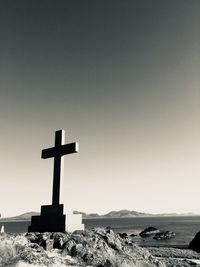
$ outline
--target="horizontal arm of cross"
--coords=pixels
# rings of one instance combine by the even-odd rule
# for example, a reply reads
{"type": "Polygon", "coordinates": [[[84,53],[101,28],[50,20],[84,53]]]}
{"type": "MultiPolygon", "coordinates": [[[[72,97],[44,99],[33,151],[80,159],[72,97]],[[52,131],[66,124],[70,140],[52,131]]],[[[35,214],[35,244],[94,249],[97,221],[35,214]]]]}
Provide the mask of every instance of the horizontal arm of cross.
{"type": "Polygon", "coordinates": [[[41,158],[42,157],[44,159],[50,158],[58,156],[62,156],[64,155],[78,152],[78,144],[79,143],[75,142],[73,143],[72,143],[56,147],[54,147],[42,150],[41,158]]]}

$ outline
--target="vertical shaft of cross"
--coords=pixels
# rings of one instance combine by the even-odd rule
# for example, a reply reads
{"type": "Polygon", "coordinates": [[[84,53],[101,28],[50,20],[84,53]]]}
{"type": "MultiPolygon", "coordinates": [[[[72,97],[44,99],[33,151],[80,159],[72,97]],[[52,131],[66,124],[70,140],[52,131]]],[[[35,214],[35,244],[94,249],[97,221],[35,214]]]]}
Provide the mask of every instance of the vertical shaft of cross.
{"type": "MultiPolygon", "coordinates": [[[[61,160],[62,155],[58,154],[59,155],[55,155],[54,159],[54,163],[53,180],[53,190],[52,201],[52,205],[59,205],[60,199],[60,181],[62,173],[62,158],[61,160]]],[[[60,147],[64,144],[65,134],[64,130],[60,130],[55,132],[55,148],[59,148],[60,147]]]]}

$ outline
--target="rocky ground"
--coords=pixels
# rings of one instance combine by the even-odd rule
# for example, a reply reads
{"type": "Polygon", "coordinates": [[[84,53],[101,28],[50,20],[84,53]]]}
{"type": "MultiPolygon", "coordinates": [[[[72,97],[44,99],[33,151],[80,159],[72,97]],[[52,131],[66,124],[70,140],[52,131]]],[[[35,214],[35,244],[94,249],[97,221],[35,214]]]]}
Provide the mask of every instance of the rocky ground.
{"type": "Polygon", "coordinates": [[[24,235],[4,234],[0,234],[0,267],[37,267],[42,267],[46,266],[51,267],[78,266],[111,267],[130,267],[134,266],[141,267],[151,267],[155,266],[160,267],[166,267],[179,266],[183,267],[192,266],[200,266],[200,254],[191,250],[186,250],[170,248],[143,248],[139,247],[133,242],[131,237],[115,233],[110,229],[99,229],[87,230],[83,232],[74,232],[73,234],[65,233],[28,233],[24,235]]]}

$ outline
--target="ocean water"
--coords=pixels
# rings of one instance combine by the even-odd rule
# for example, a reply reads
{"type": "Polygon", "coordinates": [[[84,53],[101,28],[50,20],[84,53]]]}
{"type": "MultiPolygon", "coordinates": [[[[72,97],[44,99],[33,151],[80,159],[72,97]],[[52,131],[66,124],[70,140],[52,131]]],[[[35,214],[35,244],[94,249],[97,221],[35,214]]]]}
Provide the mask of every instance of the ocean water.
{"type": "MultiPolygon", "coordinates": [[[[134,241],[140,245],[145,246],[174,246],[183,247],[187,246],[197,232],[200,231],[200,216],[194,216],[188,217],[183,216],[179,217],[146,217],[124,218],[107,218],[85,219],[83,221],[87,230],[96,227],[111,227],[114,231],[122,233],[125,232],[128,234],[137,234],[146,228],[150,226],[156,227],[161,230],[167,230],[175,232],[176,236],[170,240],[161,241],[159,240],[155,240],[152,238],[142,238],[138,236],[134,237],[134,241]]],[[[5,232],[16,233],[23,233],[27,231],[28,225],[31,223],[27,221],[19,221],[17,222],[4,222],[5,232]]],[[[2,224],[0,221],[0,228],[2,224]]]]}
{"type": "Polygon", "coordinates": [[[85,221],[87,228],[91,228],[95,226],[104,227],[110,226],[114,230],[121,233],[125,232],[128,234],[137,234],[138,236],[134,237],[134,241],[140,245],[145,246],[158,246],[187,247],[189,243],[194,237],[196,233],[200,231],[200,216],[182,216],[176,217],[146,217],[124,218],[110,218],[92,219],[85,221]],[[150,226],[151,226],[164,231],[172,231],[176,233],[175,237],[169,240],[156,240],[152,238],[142,238],[138,234],[143,230],[150,226]]]}

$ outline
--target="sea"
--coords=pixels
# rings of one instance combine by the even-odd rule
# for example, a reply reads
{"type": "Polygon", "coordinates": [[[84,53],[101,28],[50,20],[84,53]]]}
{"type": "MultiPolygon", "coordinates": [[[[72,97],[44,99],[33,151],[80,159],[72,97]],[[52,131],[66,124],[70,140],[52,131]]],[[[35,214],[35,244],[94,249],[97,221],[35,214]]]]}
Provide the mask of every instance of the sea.
{"type": "MultiPolygon", "coordinates": [[[[134,242],[141,246],[153,246],[178,247],[182,248],[187,247],[189,243],[200,229],[200,216],[180,216],[176,217],[175,216],[171,217],[145,217],[123,218],[102,218],[82,219],[86,229],[91,229],[97,227],[102,227],[104,228],[109,227],[118,233],[122,233],[133,234],[137,235],[133,238],[134,242]],[[140,238],[139,234],[141,231],[151,226],[163,231],[170,231],[175,232],[176,236],[169,240],[156,240],[150,237],[146,238],[140,238]]],[[[24,221],[2,222],[0,220],[0,228],[3,223],[6,232],[13,233],[25,233],[27,230],[29,224],[30,226],[30,221],[24,221]]]]}

